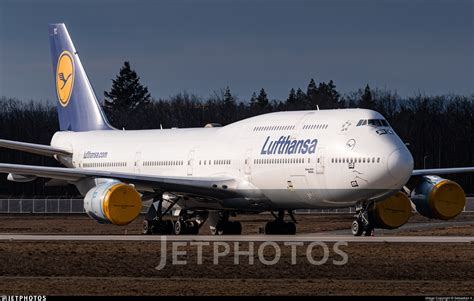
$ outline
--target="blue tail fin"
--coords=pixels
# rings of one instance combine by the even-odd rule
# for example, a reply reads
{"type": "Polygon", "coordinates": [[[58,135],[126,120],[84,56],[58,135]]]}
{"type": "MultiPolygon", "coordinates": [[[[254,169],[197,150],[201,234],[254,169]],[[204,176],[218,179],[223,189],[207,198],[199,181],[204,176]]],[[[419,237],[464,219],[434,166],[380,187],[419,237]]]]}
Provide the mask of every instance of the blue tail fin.
{"type": "Polygon", "coordinates": [[[56,92],[58,100],[57,106],[61,131],[81,131],[104,130],[114,129],[109,124],[101,108],[94,92],[85,72],[65,25],[61,24],[49,24],[49,33],[56,92]]]}

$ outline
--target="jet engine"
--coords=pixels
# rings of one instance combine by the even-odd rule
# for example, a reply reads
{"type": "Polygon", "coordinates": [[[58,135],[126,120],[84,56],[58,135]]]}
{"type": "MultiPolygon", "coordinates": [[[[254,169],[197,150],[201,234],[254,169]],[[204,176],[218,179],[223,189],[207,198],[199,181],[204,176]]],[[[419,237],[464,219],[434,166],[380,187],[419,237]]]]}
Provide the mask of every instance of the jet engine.
{"type": "Polygon", "coordinates": [[[374,221],[377,228],[389,229],[394,229],[399,227],[403,225],[408,222],[408,220],[412,214],[411,209],[411,204],[409,199],[406,194],[400,191],[399,190],[396,194],[382,201],[376,202],[371,206],[369,210],[369,214],[372,215],[374,221]]]}
{"type": "Polygon", "coordinates": [[[438,176],[423,176],[419,183],[411,193],[411,199],[415,206],[418,213],[426,217],[444,220],[452,219],[461,213],[465,205],[465,195],[463,190],[459,184],[450,180],[444,179],[438,176]]]}
{"type": "Polygon", "coordinates": [[[108,223],[118,225],[126,225],[136,219],[140,212],[142,206],[140,194],[131,186],[121,182],[114,181],[100,184],[88,191],[84,199],[84,209],[89,216],[100,223],[108,223]]]}

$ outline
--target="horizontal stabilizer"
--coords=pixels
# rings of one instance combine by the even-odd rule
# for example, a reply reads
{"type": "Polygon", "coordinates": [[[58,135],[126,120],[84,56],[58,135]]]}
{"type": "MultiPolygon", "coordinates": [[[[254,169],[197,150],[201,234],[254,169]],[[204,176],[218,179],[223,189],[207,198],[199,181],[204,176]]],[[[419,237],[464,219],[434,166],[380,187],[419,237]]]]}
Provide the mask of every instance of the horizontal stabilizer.
{"type": "Polygon", "coordinates": [[[71,152],[64,149],[54,147],[46,145],[37,144],[21,142],[8,140],[0,140],[0,147],[2,147],[17,150],[36,154],[46,156],[62,155],[67,156],[71,156],[72,154],[71,152]]]}

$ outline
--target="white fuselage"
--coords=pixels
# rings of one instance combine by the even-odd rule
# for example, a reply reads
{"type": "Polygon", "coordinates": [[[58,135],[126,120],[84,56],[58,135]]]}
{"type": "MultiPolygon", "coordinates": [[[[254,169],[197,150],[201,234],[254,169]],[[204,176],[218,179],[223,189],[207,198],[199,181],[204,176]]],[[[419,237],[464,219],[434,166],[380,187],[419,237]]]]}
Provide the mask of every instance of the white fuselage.
{"type": "MultiPolygon", "coordinates": [[[[51,145],[71,150],[74,154],[68,167],[129,172],[150,175],[194,177],[228,176],[239,180],[241,184],[237,188],[246,198],[224,201],[219,205],[226,208],[249,209],[260,206],[277,209],[322,208],[350,206],[359,201],[383,199],[397,191],[409,180],[413,167],[413,158],[402,141],[387,124],[366,124],[370,120],[385,120],[380,114],[371,110],[355,109],[280,112],[262,115],[236,122],[223,127],[178,129],[123,131],[59,132],[52,138],[51,145]]],[[[200,207],[199,202],[190,200],[189,207],[200,207]]]]}

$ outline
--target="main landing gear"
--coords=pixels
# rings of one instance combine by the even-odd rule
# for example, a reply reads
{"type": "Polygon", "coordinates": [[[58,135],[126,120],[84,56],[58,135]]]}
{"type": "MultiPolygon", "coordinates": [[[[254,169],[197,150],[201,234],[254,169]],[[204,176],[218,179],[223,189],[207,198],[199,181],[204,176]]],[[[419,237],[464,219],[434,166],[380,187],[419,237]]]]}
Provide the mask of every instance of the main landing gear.
{"type": "Polygon", "coordinates": [[[211,224],[210,229],[212,235],[240,235],[242,232],[242,227],[240,222],[236,221],[229,221],[230,216],[229,212],[213,212],[213,216],[210,223],[211,224]]]}
{"type": "Polygon", "coordinates": [[[276,216],[271,210],[272,215],[276,218],[275,219],[274,221],[267,222],[266,226],[265,227],[265,234],[285,234],[292,235],[296,234],[296,220],[292,212],[293,211],[288,211],[288,214],[292,220],[292,222],[285,222],[284,219],[284,215],[285,211],[284,210],[280,210],[276,216]]]}
{"type": "Polygon", "coordinates": [[[360,236],[364,233],[365,236],[371,236],[373,232],[375,227],[375,223],[374,219],[368,210],[371,203],[367,202],[361,202],[356,205],[356,213],[354,217],[357,218],[353,222],[351,227],[351,231],[354,236],[360,236]]]}
{"type": "Polygon", "coordinates": [[[178,235],[183,234],[198,234],[200,228],[207,218],[208,214],[205,210],[202,212],[198,211],[190,213],[186,210],[181,210],[177,221],[173,222],[172,220],[163,220],[163,217],[175,206],[179,199],[178,197],[168,206],[163,213],[163,199],[161,195],[155,199],[149,209],[143,222],[142,234],[152,234],[167,235],[174,234],[178,235]]]}
{"type": "Polygon", "coordinates": [[[207,219],[208,215],[208,211],[197,211],[190,213],[186,210],[181,210],[178,220],[174,224],[174,234],[179,235],[184,234],[188,234],[197,235],[201,227],[207,219]]]}

